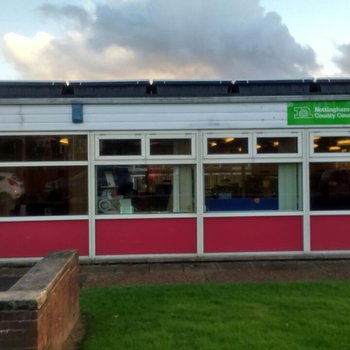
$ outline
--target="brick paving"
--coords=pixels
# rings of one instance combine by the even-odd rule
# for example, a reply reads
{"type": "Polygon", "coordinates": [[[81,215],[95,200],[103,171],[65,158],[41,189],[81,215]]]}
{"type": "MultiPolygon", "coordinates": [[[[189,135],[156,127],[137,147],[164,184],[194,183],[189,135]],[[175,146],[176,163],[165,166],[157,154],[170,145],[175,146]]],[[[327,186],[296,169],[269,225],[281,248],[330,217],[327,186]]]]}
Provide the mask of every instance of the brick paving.
{"type": "Polygon", "coordinates": [[[305,280],[329,280],[350,279],[350,260],[317,260],[297,261],[294,260],[290,261],[235,261],[207,262],[191,263],[187,262],[165,263],[155,263],[96,265],[81,265],[81,281],[82,287],[87,288],[114,285],[134,285],[167,284],[212,283],[226,283],[272,281],[305,280]]]}
{"type": "MultiPolygon", "coordinates": [[[[135,263],[93,264],[81,264],[80,273],[81,287],[85,288],[100,287],[112,285],[147,285],[154,284],[229,283],[246,282],[304,280],[331,280],[350,279],[350,259],[341,259],[339,260],[272,260],[250,261],[224,261],[202,262],[163,262],[135,263]]],[[[30,267],[0,267],[0,290],[6,290],[13,284],[27,271],[30,267]]]]}

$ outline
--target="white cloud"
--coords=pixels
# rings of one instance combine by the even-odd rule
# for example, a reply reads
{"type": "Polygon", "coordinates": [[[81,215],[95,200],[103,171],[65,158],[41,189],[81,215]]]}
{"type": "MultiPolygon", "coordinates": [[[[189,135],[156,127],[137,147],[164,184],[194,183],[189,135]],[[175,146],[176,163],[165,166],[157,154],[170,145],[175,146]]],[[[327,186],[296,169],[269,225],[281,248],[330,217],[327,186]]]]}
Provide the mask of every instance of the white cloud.
{"type": "Polygon", "coordinates": [[[4,41],[5,45],[11,52],[15,59],[20,60],[24,62],[35,63],[38,57],[44,51],[48,49],[53,38],[50,34],[42,32],[38,32],[33,38],[30,38],[13,33],[9,33],[4,36],[4,41]]]}
{"type": "Polygon", "coordinates": [[[47,33],[39,33],[33,38],[20,36],[13,33],[5,35],[4,40],[6,56],[24,78],[37,79],[139,79],[143,78],[212,79],[248,79],[297,78],[313,75],[318,69],[314,51],[309,47],[303,47],[295,41],[276,13],[265,13],[258,0],[220,0],[205,2],[205,7],[202,0],[181,0],[169,2],[168,0],[109,0],[109,2],[86,7],[44,5],[42,10],[46,17],[64,21],[67,26],[67,33],[59,38],[54,38],[47,33]]]}
{"type": "Polygon", "coordinates": [[[350,43],[345,44],[338,46],[339,54],[338,56],[334,58],[334,62],[341,70],[343,74],[350,75],[350,43]]]}
{"type": "Polygon", "coordinates": [[[16,69],[22,72],[30,69],[30,67],[35,67],[36,74],[34,75],[38,78],[45,77],[50,74],[50,66],[42,63],[41,59],[50,49],[53,38],[49,33],[39,32],[32,38],[30,38],[13,33],[6,33],[3,38],[5,51],[4,50],[5,56],[10,62],[15,62],[16,69]]]}

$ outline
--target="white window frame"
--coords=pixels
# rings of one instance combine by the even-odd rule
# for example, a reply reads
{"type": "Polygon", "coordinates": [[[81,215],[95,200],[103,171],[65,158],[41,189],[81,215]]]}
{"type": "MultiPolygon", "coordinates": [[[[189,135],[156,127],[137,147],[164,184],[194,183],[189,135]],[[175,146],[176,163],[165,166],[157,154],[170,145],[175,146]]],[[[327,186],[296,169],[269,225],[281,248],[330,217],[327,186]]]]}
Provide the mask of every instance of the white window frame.
{"type": "MultiPolygon", "coordinates": [[[[0,162],[0,172],[2,168],[43,167],[65,167],[86,166],[89,173],[89,162],[90,138],[88,132],[76,131],[67,131],[53,132],[49,131],[47,132],[1,132],[0,136],[41,136],[52,135],[56,136],[75,135],[85,135],[87,138],[87,160],[71,161],[67,160],[59,161],[22,161],[24,162],[16,161],[0,162]]],[[[86,214],[63,215],[21,216],[8,216],[0,217],[0,222],[12,222],[47,221],[83,220],[89,219],[89,209],[86,214]]],[[[87,204],[89,208],[90,196],[90,192],[87,204]]],[[[88,192],[89,190],[89,177],[88,180],[88,192]]]]}
{"type": "Polygon", "coordinates": [[[338,131],[340,132],[334,131],[313,131],[309,133],[309,151],[310,157],[312,160],[317,159],[326,159],[326,161],[332,161],[332,159],[335,159],[335,161],[341,161],[340,159],[344,158],[344,161],[347,161],[346,158],[350,159],[350,152],[342,153],[344,152],[320,152],[318,153],[314,152],[314,137],[349,137],[350,140],[350,131],[338,131]]]}
{"type": "Polygon", "coordinates": [[[143,131],[139,133],[122,132],[124,133],[108,133],[94,132],[92,136],[95,142],[95,156],[91,163],[92,169],[92,189],[94,202],[92,206],[93,210],[93,217],[97,220],[103,219],[148,218],[158,217],[163,218],[167,217],[171,218],[176,217],[196,217],[198,212],[198,207],[197,196],[198,188],[196,181],[198,174],[198,169],[196,149],[197,149],[197,132],[153,132],[143,131]],[[136,166],[169,165],[174,166],[186,164],[194,166],[195,177],[194,198],[195,210],[191,213],[142,213],[124,214],[116,213],[104,214],[96,212],[97,198],[96,170],[98,166],[130,166],[134,165],[136,166]],[[99,140],[102,139],[142,139],[142,156],[99,156],[99,140]],[[154,138],[160,139],[191,138],[191,155],[164,155],[150,156],[150,140],[154,138]]]}
{"type": "MultiPolygon", "coordinates": [[[[302,147],[303,141],[303,132],[300,130],[288,131],[282,131],[268,130],[264,131],[256,130],[248,130],[250,131],[234,132],[228,132],[216,131],[203,133],[202,148],[203,146],[203,166],[207,164],[260,164],[272,163],[273,164],[282,164],[286,163],[297,164],[299,171],[303,172],[303,158],[305,154],[302,147]],[[235,137],[240,138],[244,137],[248,138],[248,153],[241,155],[240,154],[208,155],[207,148],[208,138],[217,138],[230,137],[235,137]],[[297,137],[297,142],[298,152],[294,153],[256,154],[257,137],[297,137]]],[[[284,213],[287,215],[302,215],[305,209],[305,205],[303,199],[303,193],[304,183],[300,182],[301,187],[300,189],[299,198],[301,209],[296,209],[291,211],[279,210],[264,211],[265,215],[269,213],[272,215],[283,215],[280,213],[284,213]]],[[[245,211],[215,212],[204,212],[204,216],[241,216],[239,215],[247,216],[262,215],[260,210],[245,211]]],[[[203,189],[203,200],[205,200],[204,178],[202,179],[203,189]]],[[[202,176],[204,177],[204,170],[202,176]]]]}

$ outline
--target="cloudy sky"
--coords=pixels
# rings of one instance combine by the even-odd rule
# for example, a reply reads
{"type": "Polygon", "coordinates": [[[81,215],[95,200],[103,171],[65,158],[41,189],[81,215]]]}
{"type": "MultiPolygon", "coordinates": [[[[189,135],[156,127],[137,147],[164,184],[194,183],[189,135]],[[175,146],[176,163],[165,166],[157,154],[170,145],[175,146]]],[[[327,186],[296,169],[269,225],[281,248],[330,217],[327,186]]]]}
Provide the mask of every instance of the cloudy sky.
{"type": "Polygon", "coordinates": [[[1,0],[0,25],[0,80],[95,80],[164,79],[223,79],[228,80],[251,79],[294,79],[314,77],[336,77],[345,78],[350,76],[350,0],[139,0],[1,0]]]}

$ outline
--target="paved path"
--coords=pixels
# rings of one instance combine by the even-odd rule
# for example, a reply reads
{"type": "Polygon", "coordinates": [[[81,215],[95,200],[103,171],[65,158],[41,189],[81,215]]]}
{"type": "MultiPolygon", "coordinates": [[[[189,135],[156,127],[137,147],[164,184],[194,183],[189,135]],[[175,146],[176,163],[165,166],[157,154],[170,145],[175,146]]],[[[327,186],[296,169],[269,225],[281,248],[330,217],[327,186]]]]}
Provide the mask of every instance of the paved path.
{"type": "Polygon", "coordinates": [[[81,268],[81,281],[84,288],[114,285],[171,284],[206,283],[225,283],[244,282],[302,280],[319,280],[350,279],[350,260],[339,260],[317,261],[314,260],[310,261],[275,261],[223,262],[181,263],[157,263],[98,265],[83,265],[81,268]]]}
{"type": "MultiPolygon", "coordinates": [[[[108,264],[81,264],[81,284],[83,288],[87,288],[114,285],[174,284],[205,283],[227,283],[246,282],[302,280],[321,280],[350,279],[350,260],[287,260],[273,261],[237,261],[203,262],[146,263],[108,264]]],[[[5,290],[30,268],[0,267],[0,290],[5,290]]]]}

